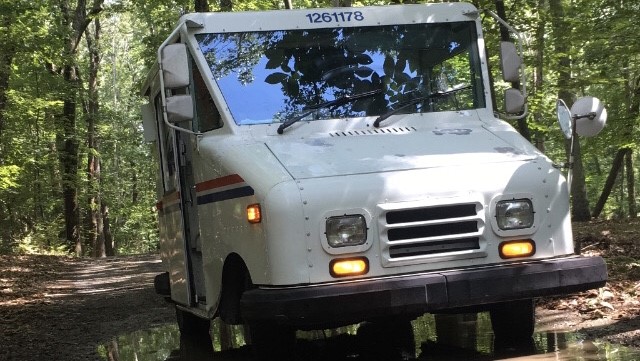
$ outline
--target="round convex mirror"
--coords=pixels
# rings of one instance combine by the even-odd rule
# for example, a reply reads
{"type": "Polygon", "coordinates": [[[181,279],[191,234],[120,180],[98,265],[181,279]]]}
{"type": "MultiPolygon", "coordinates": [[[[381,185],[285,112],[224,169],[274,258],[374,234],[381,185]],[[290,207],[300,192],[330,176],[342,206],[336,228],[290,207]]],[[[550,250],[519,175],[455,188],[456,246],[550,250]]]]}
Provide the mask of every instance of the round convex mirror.
{"type": "Polygon", "coordinates": [[[597,135],[605,126],[607,117],[607,112],[603,104],[598,98],[587,96],[577,100],[571,107],[571,112],[572,116],[576,117],[576,133],[581,136],[589,137],[597,135]]]}
{"type": "Polygon", "coordinates": [[[566,105],[563,100],[559,99],[557,101],[557,115],[559,124],[562,131],[566,139],[570,139],[572,135],[572,126],[571,113],[566,105]]]}

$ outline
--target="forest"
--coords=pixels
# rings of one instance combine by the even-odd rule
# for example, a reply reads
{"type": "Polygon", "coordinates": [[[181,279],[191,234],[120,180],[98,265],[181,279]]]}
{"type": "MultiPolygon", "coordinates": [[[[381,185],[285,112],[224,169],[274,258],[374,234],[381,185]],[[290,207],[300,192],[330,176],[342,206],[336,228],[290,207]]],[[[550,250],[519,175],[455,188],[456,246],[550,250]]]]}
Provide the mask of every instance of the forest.
{"type": "MultiPolygon", "coordinates": [[[[157,249],[155,177],[157,170],[148,145],[142,139],[140,88],[155,57],[157,48],[170,32],[181,14],[197,11],[238,11],[341,6],[386,5],[424,2],[403,0],[194,0],[30,0],[0,0],[0,254],[35,253],[101,257],[118,254],[146,253],[157,249]]],[[[629,1],[594,0],[474,0],[476,7],[498,12],[524,36],[529,112],[526,119],[512,123],[518,130],[557,164],[566,164],[568,147],[557,124],[555,104],[559,97],[570,106],[577,97],[588,95],[598,97],[608,107],[608,125],[598,137],[581,139],[576,147],[572,188],[572,217],[574,221],[635,218],[637,214],[635,187],[638,162],[637,124],[640,117],[640,45],[634,32],[639,26],[640,3],[629,1]]],[[[501,37],[500,31],[489,18],[485,23],[487,39],[501,37]]]]}

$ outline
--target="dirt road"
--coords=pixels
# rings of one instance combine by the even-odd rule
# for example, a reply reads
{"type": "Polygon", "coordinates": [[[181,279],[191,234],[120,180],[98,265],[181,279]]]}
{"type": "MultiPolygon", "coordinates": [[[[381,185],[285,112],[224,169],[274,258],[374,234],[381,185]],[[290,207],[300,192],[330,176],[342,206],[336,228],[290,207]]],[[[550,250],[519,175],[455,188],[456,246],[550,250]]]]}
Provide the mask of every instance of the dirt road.
{"type": "Polygon", "coordinates": [[[103,259],[77,259],[47,256],[1,256],[0,261],[0,346],[0,360],[98,360],[97,347],[118,335],[174,321],[174,309],[153,291],[153,277],[161,271],[161,264],[156,256],[138,256],[103,259]]]}

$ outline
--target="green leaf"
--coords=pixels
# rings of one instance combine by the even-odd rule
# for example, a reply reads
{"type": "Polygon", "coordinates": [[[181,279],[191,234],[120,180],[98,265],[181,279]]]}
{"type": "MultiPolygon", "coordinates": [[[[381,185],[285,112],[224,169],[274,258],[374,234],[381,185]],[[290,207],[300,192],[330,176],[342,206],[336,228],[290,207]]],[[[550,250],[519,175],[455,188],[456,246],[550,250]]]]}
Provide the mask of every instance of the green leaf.
{"type": "Polygon", "coordinates": [[[284,73],[276,72],[278,73],[273,73],[268,75],[265,79],[264,81],[269,84],[275,84],[282,83],[287,79],[288,75],[284,73]]]}

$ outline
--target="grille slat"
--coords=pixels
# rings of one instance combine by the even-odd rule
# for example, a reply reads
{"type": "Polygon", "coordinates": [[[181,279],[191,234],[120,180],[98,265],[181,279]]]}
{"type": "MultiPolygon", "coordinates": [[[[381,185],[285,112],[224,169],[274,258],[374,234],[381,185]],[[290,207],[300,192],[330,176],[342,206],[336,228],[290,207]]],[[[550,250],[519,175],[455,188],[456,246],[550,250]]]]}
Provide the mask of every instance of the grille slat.
{"type": "Polygon", "coordinates": [[[388,230],[388,238],[390,242],[401,240],[417,238],[425,238],[443,236],[454,234],[464,234],[476,232],[478,229],[476,220],[470,221],[454,223],[431,225],[392,229],[388,230]]]}
{"type": "Polygon", "coordinates": [[[386,218],[388,224],[405,223],[424,221],[438,220],[452,218],[475,216],[476,214],[476,204],[464,204],[462,205],[451,205],[428,208],[421,208],[415,209],[394,211],[387,213],[386,218]]]}
{"type": "Polygon", "coordinates": [[[454,252],[475,249],[480,249],[478,236],[472,238],[460,239],[449,241],[444,241],[397,246],[392,246],[389,251],[391,257],[406,257],[441,253],[446,252],[454,252]]]}

